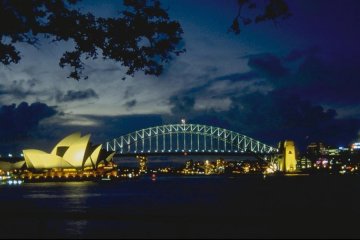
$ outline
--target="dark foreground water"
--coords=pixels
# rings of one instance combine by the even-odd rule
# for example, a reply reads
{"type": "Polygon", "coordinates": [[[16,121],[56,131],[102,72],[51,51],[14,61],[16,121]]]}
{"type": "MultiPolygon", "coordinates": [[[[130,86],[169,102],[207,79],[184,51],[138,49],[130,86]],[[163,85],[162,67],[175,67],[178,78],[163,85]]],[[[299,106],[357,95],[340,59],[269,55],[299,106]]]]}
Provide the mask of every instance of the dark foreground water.
{"type": "Polygon", "coordinates": [[[252,176],[235,178],[219,177],[159,177],[155,182],[148,178],[114,183],[108,182],[100,183],[88,182],[66,183],[35,183],[18,186],[0,186],[0,237],[5,238],[151,238],[275,238],[343,238],[360,238],[360,176],[279,177],[265,178],[252,176]]]}

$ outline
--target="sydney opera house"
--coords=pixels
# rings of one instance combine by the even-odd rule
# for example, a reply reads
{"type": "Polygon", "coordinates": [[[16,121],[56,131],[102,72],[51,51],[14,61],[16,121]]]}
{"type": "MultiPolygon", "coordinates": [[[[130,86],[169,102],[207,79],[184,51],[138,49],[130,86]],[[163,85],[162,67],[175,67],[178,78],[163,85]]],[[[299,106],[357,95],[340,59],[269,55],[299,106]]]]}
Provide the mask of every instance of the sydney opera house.
{"type": "Polygon", "coordinates": [[[61,170],[59,169],[78,170],[97,169],[99,165],[106,165],[110,163],[115,153],[113,152],[108,152],[102,148],[102,144],[96,145],[92,145],[90,142],[90,134],[83,136],[79,133],[74,133],[64,138],[54,147],[50,153],[47,153],[43,151],[34,149],[29,149],[23,150],[23,156],[24,156],[27,169],[39,171],[44,170],[61,170]]]}
{"type": "Polygon", "coordinates": [[[50,153],[35,149],[27,149],[23,150],[23,155],[24,159],[8,159],[8,161],[0,160],[0,179],[4,179],[4,176],[34,181],[53,181],[84,180],[101,177],[109,178],[118,177],[117,165],[112,161],[115,152],[109,152],[103,149],[101,144],[97,145],[90,144],[90,134],[83,136],[79,133],[73,133],[63,139],[54,147],[50,153]]]}

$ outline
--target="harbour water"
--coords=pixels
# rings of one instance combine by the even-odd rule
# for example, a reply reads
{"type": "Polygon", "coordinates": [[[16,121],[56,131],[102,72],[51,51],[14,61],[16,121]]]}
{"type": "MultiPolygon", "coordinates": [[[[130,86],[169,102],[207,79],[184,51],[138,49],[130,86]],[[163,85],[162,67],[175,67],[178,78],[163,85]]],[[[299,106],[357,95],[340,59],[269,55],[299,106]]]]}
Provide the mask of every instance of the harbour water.
{"type": "Polygon", "coordinates": [[[316,237],[333,238],[360,237],[358,223],[360,216],[360,176],[355,176],[269,177],[265,179],[261,176],[233,177],[204,176],[196,177],[175,177],[165,176],[154,179],[150,177],[118,182],[73,182],[51,183],[28,183],[14,186],[0,185],[0,210],[1,238],[144,238],[208,238],[275,237],[279,238],[298,237],[316,237]]]}

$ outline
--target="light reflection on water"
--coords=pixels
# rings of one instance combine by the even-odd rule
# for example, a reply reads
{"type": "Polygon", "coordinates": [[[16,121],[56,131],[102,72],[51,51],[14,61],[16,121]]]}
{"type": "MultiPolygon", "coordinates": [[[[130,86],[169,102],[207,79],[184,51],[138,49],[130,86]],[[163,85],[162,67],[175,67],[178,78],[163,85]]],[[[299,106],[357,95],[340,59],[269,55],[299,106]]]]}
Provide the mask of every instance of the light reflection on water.
{"type": "Polygon", "coordinates": [[[86,227],[88,223],[88,221],[86,220],[79,220],[75,221],[69,220],[71,221],[66,221],[66,225],[64,231],[65,229],[66,235],[73,236],[81,236],[81,235],[86,227]]]}
{"type": "Polygon", "coordinates": [[[291,177],[286,179],[252,178],[247,179],[209,177],[203,178],[160,177],[154,182],[148,179],[111,183],[80,182],[58,183],[37,183],[25,184],[19,187],[0,186],[0,212],[4,217],[0,219],[0,237],[53,238],[76,238],[165,237],[193,237],[197,238],[208,237],[242,237],[246,233],[268,233],[272,231],[285,234],[284,229],[295,230],[305,222],[308,230],[320,231],[319,224],[325,226],[329,234],[342,230],[341,226],[331,227],[333,223],[340,223],[335,219],[342,219],[342,224],[352,231],[356,231],[355,221],[347,221],[347,219],[358,218],[360,211],[357,205],[360,200],[360,178],[354,180],[321,178],[317,179],[291,177]],[[313,217],[314,203],[323,203],[315,206],[317,215],[313,217]],[[317,226],[315,230],[311,228],[311,220],[317,226]],[[343,205],[352,211],[343,212],[343,205]],[[278,228],[280,221],[286,228],[278,228]],[[292,209],[292,214],[287,213],[288,209],[292,209]]]}
{"type": "Polygon", "coordinates": [[[39,193],[36,193],[32,194],[24,195],[24,198],[34,198],[41,199],[41,198],[45,199],[58,198],[56,199],[63,198],[73,198],[77,199],[93,197],[100,197],[101,195],[102,194],[97,194],[75,193],[77,194],[65,193],[64,195],[48,194],[39,193]]]}

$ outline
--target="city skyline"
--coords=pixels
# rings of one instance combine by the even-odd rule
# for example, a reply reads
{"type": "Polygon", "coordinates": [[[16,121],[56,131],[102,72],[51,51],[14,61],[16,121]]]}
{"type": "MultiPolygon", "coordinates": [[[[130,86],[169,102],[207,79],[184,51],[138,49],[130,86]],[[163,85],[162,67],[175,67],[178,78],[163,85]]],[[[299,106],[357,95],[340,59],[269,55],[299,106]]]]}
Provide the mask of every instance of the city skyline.
{"type": "MultiPolygon", "coordinates": [[[[0,151],[4,154],[42,145],[46,151],[62,136],[77,131],[92,133],[95,142],[104,142],[135,130],[167,123],[178,123],[184,116],[189,123],[207,124],[228,129],[253,137],[271,145],[276,145],[280,140],[291,139],[301,148],[315,141],[344,147],[358,140],[360,124],[357,90],[359,86],[358,59],[360,52],[358,45],[360,34],[356,27],[360,21],[357,14],[360,8],[358,1],[319,1],[313,3],[288,1],[292,16],[275,24],[271,21],[244,27],[239,35],[226,33],[236,13],[236,1],[198,1],[194,3],[190,1],[161,1],[162,6],[168,9],[171,19],[179,21],[184,31],[183,44],[187,51],[169,63],[160,77],[146,76],[139,72],[123,81],[124,72],[119,65],[110,61],[85,61],[85,73],[90,77],[86,80],[75,81],[67,78],[69,71],[58,67],[59,56],[64,50],[71,48],[71,44],[62,42],[51,44],[43,38],[39,49],[23,44],[17,45],[22,52],[21,63],[1,67],[0,102],[1,106],[0,151]]],[[[89,11],[98,16],[114,16],[122,6],[121,1],[81,1],[79,6],[84,12],[89,11]]]]}

